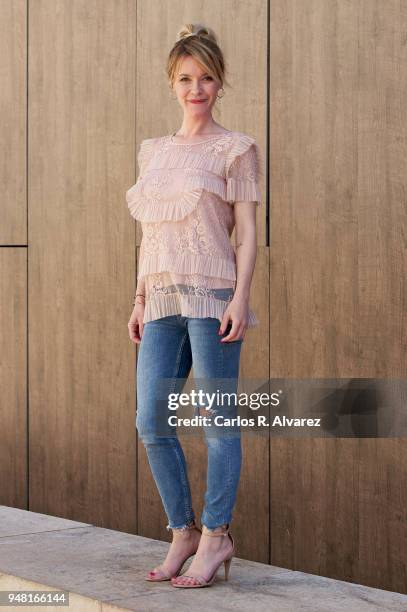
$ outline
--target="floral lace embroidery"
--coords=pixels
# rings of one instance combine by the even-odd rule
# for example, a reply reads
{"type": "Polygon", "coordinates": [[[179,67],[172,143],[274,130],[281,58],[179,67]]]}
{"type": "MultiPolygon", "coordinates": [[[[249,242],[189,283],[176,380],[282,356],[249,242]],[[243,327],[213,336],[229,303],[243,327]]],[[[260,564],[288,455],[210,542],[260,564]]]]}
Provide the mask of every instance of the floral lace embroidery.
{"type": "Polygon", "coordinates": [[[211,237],[203,222],[199,206],[189,217],[187,223],[179,224],[176,232],[173,236],[169,245],[168,229],[167,224],[162,222],[154,223],[143,223],[143,238],[142,242],[143,252],[147,256],[173,252],[177,253],[187,251],[193,254],[210,255],[217,257],[224,258],[225,253],[211,237]]]}
{"type": "Polygon", "coordinates": [[[149,180],[149,188],[145,195],[146,199],[150,201],[162,200],[162,188],[170,182],[171,176],[170,171],[165,173],[161,173],[154,176],[149,180]]]}
{"type": "Polygon", "coordinates": [[[185,143],[171,143],[171,135],[164,137],[162,137],[157,149],[159,153],[163,153],[167,151],[170,146],[175,146],[178,144],[182,144],[182,150],[187,153],[190,153],[196,151],[200,154],[207,153],[218,155],[224,151],[224,150],[230,143],[232,136],[231,134],[226,134],[218,139],[200,143],[198,142],[189,144],[185,143]]]}
{"type": "Polygon", "coordinates": [[[161,273],[156,273],[151,275],[152,280],[151,291],[152,294],[168,294],[172,292],[171,289],[172,286],[164,286],[164,284],[161,273]]]}
{"type": "Polygon", "coordinates": [[[158,153],[163,153],[167,151],[171,144],[170,139],[171,141],[171,136],[166,136],[168,137],[164,137],[160,138],[158,143],[157,150],[158,153]]]}
{"type": "Polygon", "coordinates": [[[150,275],[149,282],[149,291],[148,299],[153,295],[166,295],[174,293],[178,293],[184,295],[191,295],[199,297],[207,298],[229,302],[232,300],[234,293],[234,286],[230,287],[218,288],[209,286],[215,279],[209,279],[203,275],[195,274],[184,275],[184,283],[168,284],[168,273],[163,273],[154,273],[150,275]]]}
{"type": "Polygon", "coordinates": [[[166,242],[166,238],[163,227],[159,228],[156,224],[152,224],[148,223],[148,224],[143,225],[143,237],[142,244],[145,255],[153,255],[163,250],[163,246],[166,242]]]}
{"type": "Polygon", "coordinates": [[[188,294],[205,297],[210,297],[215,298],[214,290],[208,287],[204,283],[204,277],[200,277],[197,275],[186,275],[185,282],[188,286],[188,294]]]}
{"type": "Polygon", "coordinates": [[[230,145],[231,135],[226,135],[218,139],[203,145],[201,152],[206,153],[215,154],[213,155],[218,155],[223,152],[226,146],[230,145]]]}
{"type": "Polygon", "coordinates": [[[179,228],[174,241],[176,251],[180,252],[187,250],[194,254],[215,254],[217,250],[215,245],[210,238],[202,224],[202,220],[199,209],[198,207],[193,215],[191,215],[189,219],[189,223],[179,228]]]}
{"type": "Polygon", "coordinates": [[[238,180],[247,180],[251,182],[258,182],[260,170],[259,161],[255,146],[251,146],[245,153],[236,157],[229,168],[228,177],[238,180]]]}

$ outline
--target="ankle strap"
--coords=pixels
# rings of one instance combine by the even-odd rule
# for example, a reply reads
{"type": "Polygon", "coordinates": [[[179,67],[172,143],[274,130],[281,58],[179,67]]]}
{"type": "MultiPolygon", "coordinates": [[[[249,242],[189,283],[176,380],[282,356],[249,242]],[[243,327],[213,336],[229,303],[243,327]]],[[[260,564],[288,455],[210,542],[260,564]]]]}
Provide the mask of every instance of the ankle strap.
{"type": "Polygon", "coordinates": [[[227,536],[229,532],[229,524],[228,524],[217,527],[213,530],[208,528],[204,525],[202,525],[202,533],[203,535],[214,536],[227,536]]]}

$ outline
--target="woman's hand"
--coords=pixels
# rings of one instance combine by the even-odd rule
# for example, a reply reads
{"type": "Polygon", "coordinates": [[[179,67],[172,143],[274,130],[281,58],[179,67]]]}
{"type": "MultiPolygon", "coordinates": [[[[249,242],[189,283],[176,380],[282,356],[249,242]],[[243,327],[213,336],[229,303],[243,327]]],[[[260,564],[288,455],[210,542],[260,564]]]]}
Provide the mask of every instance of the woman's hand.
{"type": "Polygon", "coordinates": [[[145,304],[140,302],[136,301],[136,302],[128,324],[129,335],[131,340],[138,345],[140,343],[142,338],[144,325],[143,323],[145,304]]]}
{"type": "Polygon", "coordinates": [[[228,335],[221,339],[221,342],[229,342],[243,339],[248,326],[249,316],[249,310],[248,299],[241,297],[235,295],[226,309],[223,316],[221,325],[219,329],[219,335],[223,334],[227,327],[230,319],[231,328],[228,335]]]}

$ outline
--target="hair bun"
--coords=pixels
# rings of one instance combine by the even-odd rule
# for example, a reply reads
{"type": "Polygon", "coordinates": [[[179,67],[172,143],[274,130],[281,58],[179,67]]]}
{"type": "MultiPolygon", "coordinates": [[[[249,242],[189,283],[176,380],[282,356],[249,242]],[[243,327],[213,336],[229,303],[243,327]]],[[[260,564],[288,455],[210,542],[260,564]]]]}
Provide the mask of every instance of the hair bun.
{"type": "Polygon", "coordinates": [[[178,31],[177,39],[169,52],[166,64],[166,74],[168,78],[168,83],[171,89],[173,89],[178,75],[180,66],[186,57],[190,57],[202,67],[203,67],[220,86],[228,85],[225,76],[225,59],[217,41],[217,37],[214,31],[203,23],[184,23],[178,31]]]}
{"type": "Polygon", "coordinates": [[[217,39],[215,34],[213,30],[203,24],[198,23],[196,24],[185,24],[180,30],[177,35],[177,42],[186,38],[194,36],[198,36],[201,38],[206,38],[213,41],[215,43],[217,43],[217,39]]]}

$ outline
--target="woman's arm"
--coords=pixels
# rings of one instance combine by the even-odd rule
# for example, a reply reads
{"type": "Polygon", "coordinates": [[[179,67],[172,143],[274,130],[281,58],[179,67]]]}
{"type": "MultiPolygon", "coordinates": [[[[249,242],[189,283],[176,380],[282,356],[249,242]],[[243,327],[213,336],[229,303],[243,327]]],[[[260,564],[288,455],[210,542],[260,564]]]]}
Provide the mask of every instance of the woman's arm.
{"type": "Polygon", "coordinates": [[[248,300],[250,295],[250,288],[256,260],[257,252],[256,213],[256,207],[255,203],[239,202],[234,203],[235,216],[236,254],[237,276],[235,296],[248,300]]]}
{"type": "MultiPolygon", "coordinates": [[[[145,297],[137,296],[135,296],[134,307],[128,323],[128,329],[130,338],[134,343],[139,344],[142,338],[144,326],[143,322],[145,305],[145,297]]],[[[138,280],[137,285],[136,294],[141,294],[145,296],[145,281],[144,277],[139,279],[138,280]]]]}
{"type": "Polygon", "coordinates": [[[225,312],[225,316],[220,327],[219,333],[223,334],[228,324],[229,316],[232,320],[232,328],[227,336],[222,339],[221,342],[233,341],[244,337],[245,330],[247,329],[249,318],[249,302],[250,290],[257,254],[256,215],[256,203],[252,202],[238,202],[234,202],[235,222],[236,250],[236,272],[237,276],[235,292],[233,297],[225,312]]]}
{"type": "Polygon", "coordinates": [[[146,278],[142,277],[140,278],[139,278],[137,283],[136,294],[140,294],[138,293],[145,295],[145,279],[146,278]]]}

